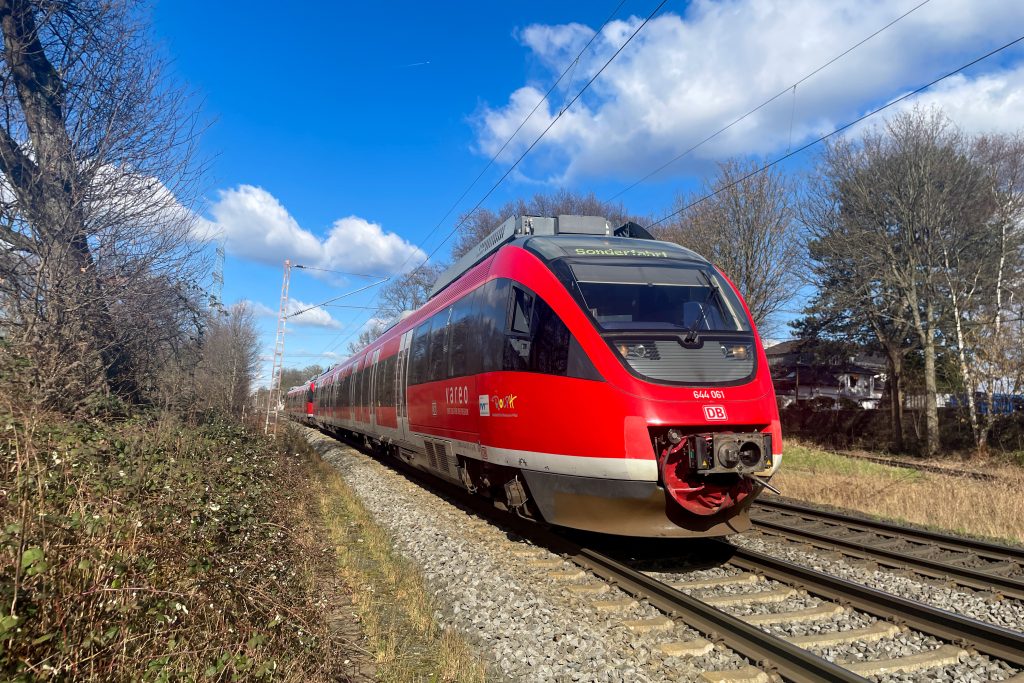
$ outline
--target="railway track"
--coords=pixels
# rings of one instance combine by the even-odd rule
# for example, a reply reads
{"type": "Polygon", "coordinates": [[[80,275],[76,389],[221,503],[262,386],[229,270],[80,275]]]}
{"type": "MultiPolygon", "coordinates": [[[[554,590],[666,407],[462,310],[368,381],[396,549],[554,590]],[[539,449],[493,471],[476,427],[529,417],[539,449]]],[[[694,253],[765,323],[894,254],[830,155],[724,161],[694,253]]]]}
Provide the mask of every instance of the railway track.
{"type": "Polygon", "coordinates": [[[757,531],[859,559],[869,560],[886,567],[901,570],[1014,599],[1024,600],[1024,549],[933,532],[902,527],[894,524],[831,512],[772,498],[760,498],[751,512],[757,531]]]}
{"type": "Polygon", "coordinates": [[[957,477],[986,481],[997,481],[999,477],[990,473],[944,466],[927,463],[916,462],[895,458],[853,453],[845,451],[828,451],[834,454],[847,458],[859,459],[886,466],[957,477]]]}
{"type": "Polygon", "coordinates": [[[488,502],[390,459],[381,460],[423,486],[465,507],[523,539],[509,557],[537,568],[541,580],[566,582],[566,589],[593,599],[600,610],[629,610],[630,600],[607,599],[612,587],[663,612],[664,617],[623,623],[639,633],[660,631],[663,651],[676,657],[697,656],[716,647],[729,649],[749,662],[747,669],[705,672],[707,680],[865,681],[866,677],[920,671],[951,665],[974,653],[1009,664],[1007,677],[1024,668],[1024,634],[1019,633],[886,593],[720,541],[703,541],[696,550],[678,542],[644,542],[640,554],[636,540],[623,543],[560,533],[495,508],[488,502]],[[837,663],[824,657],[851,644],[875,643],[906,634],[930,642],[929,649],[904,656],[880,657],[837,663]],[[726,574],[708,579],[692,579],[694,566],[706,566],[709,559],[716,570],[726,574]],[[735,614],[736,605],[778,607],[746,614],[735,614]],[[550,571],[568,561],[585,571],[550,571]],[[786,609],[786,600],[813,602],[809,607],[786,609]],[[847,619],[845,630],[836,630],[836,619],[847,619]],[[702,635],[673,639],[672,632],[702,635]],[[726,586],[735,593],[714,594],[726,586]],[[795,627],[800,635],[784,634],[795,627]],[[665,562],[677,571],[665,572],[665,562]]]}
{"type": "Polygon", "coordinates": [[[679,649],[695,651],[709,642],[718,642],[746,658],[771,677],[795,681],[829,680],[862,681],[866,676],[911,672],[955,663],[967,652],[976,652],[1020,667],[1024,666],[1024,634],[998,627],[896,596],[756,552],[738,548],[723,542],[715,542],[724,558],[721,566],[732,569],[728,576],[702,580],[687,580],[685,572],[641,571],[592,548],[583,547],[561,552],[570,560],[639,599],[645,599],[672,617],[706,635],[707,641],[678,644],[679,649]],[[931,650],[907,656],[837,664],[823,659],[823,649],[847,644],[876,642],[896,635],[906,628],[945,642],[931,650]],[[727,613],[729,606],[770,605],[810,598],[816,605],[800,609],[776,611],[767,610],[745,615],[727,613]],[[830,629],[830,620],[841,615],[855,615],[866,625],[842,631],[830,629]],[[804,635],[778,636],[779,627],[797,623],[814,624],[804,635]],[[727,585],[745,586],[748,590],[708,596],[702,595],[727,585]]]}

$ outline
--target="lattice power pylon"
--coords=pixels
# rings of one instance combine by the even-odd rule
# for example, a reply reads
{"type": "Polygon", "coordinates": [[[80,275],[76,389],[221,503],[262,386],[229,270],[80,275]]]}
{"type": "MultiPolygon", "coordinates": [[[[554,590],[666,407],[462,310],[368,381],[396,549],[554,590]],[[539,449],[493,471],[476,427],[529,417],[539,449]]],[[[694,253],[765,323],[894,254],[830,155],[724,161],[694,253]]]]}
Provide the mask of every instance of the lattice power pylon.
{"type": "Polygon", "coordinates": [[[222,234],[218,240],[216,248],[215,265],[212,277],[212,284],[209,299],[210,307],[216,311],[222,314],[226,312],[224,307],[223,296],[225,253],[225,236],[222,234]]]}
{"type": "Polygon", "coordinates": [[[265,434],[272,434],[276,438],[277,427],[280,408],[281,378],[283,367],[286,325],[288,297],[291,265],[290,260],[285,260],[277,330],[275,341],[273,361],[265,426],[265,434]],[[273,413],[273,430],[271,433],[271,417],[273,413]]]}

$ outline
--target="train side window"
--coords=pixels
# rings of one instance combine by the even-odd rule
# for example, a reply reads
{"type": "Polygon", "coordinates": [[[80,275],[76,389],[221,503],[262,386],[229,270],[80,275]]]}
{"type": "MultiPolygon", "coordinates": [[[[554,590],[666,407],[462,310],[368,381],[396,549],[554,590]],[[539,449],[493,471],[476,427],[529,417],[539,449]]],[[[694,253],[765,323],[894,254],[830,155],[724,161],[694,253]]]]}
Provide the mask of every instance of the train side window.
{"type": "Polygon", "coordinates": [[[534,310],[535,294],[513,284],[509,313],[509,331],[506,337],[503,351],[502,368],[507,371],[531,371],[530,363],[533,341],[530,329],[536,329],[532,319],[534,310]]]}
{"type": "Polygon", "coordinates": [[[473,334],[475,297],[476,289],[454,303],[449,324],[449,341],[448,378],[457,377],[478,372],[478,352],[476,335],[473,334]]]}
{"type": "Polygon", "coordinates": [[[504,370],[533,372],[601,381],[600,375],[567,327],[550,305],[525,287],[513,284],[509,312],[509,330],[504,341],[502,363],[504,370]]]}
{"type": "Polygon", "coordinates": [[[477,340],[480,367],[475,370],[483,373],[503,370],[502,360],[505,343],[505,335],[510,283],[508,279],[500,278],[488,282],[477,289],[477,313],[474,317],[474,332],[471,336],[477,340]]]}
{"type": "Polygon", "coordinates": [[[538,298],[536,305],[536,326],[529,363],[530,371],[562,376],[568,376],[570,350],[572,337],[567,327],[546,302],[538,298]]]}
{"type": "Polygon", "coordinates": [[[385,393],[388,399],[387,404],[393,407],[397,405],[397,394],[395,381],[395,376],[397,369],[399,357],[397,353],[389,359],[389,363],[387,367],[386,380],[387,387],[385,393]]]}
{"type": "Polygon", "coordinates": [[[531,320],[535,296],[532,292],[528,292],[517,286],[512,286],[513,295],[510,328],[511,332],[515,334],[530,335],[531,329],[531,320]]]}
{"type": "Polygon", "coordinates": [[[398,417],[405,417],[405,382],[403,377],[403,373],[406,369],[408,364],[409,348],[399,351],[394,380],[396,388],[395,392],[397,400],[397,413],[398,417]]]}
{"type": "Polygon", "coordinates": [[[420,384],[428,381],[429,373],[429,358],[432,318],[423,323],[415,329],[412,344],[408,385],[420,384]]]}
{"type": "Polygon", "coordinates": [[[369,364],[368,357],[364,361],[364,366],[361,379],[360,396],[361,399],[360,406],[370,407],[370,392],[371,388],[370,384],[370,380],[372,373],[372,365],[369,364]]]}
{"type": "Polygon", "coordinates": [[[394,371],[395,361],[397,356],[391,356],[383,360],[379,361],[377,372],[377,406],[393,407],[395,403],[394,386],[394,371]]]}
{"type": "Polygon", "coordinates": [[[353,367],[353,371],[351,375],[350,398],[350,407],[357,407],[359,404],[359,384],[360,372],[359,363],[358,360],[353,367]]]}
{"type": "Polygon", "coordinates": [[[398,396],[396,388],[395,377],[397,370],[399,359],[398,353],[389,359],[388,371],[386,380],[388,385],[386,394],[389,398],[388,406],[397,406],[398,396]]]}
{"type": "Polygon", "coordinates": [[[428,381],[436,381],[446,379],[448,360],[448,342],[449,324],[452,308],[450,307],[435,314],[432,318],[433,322],[432,327],[430,346],[430,367],[428,381]]]}

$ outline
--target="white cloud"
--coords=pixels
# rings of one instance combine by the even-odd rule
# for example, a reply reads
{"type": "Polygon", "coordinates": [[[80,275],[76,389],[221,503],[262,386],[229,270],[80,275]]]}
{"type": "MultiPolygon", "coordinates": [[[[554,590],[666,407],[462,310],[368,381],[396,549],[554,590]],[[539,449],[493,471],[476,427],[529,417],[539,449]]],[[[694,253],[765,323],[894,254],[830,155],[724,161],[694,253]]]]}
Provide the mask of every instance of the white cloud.
{"type": "MultiPolygon", "coordinates": [[[[341,329],[344,325],[334,318],[323,307],[317,306],[295,299],[289,299],[286,308],[286,314],[292,317],[287,318],[289,326],[318,327],[330,329],[341,329]],[[296,316],[297,311],[304,311],[296,316]]],[[[255,314],[261,317],[270,317],[277,318],[279,312],[262,303],[250,300],[243,301],[251,307],[255,314]]]]}
{"type": "MultiPolygon", "coordinates": [[[[815,0],[735,0],[724,2],[695,0],[682,15],[664,14],[651,21],[551,130],[529,158],[526,174],[561,181],[580,176],[613,176],[628,180],[671,158],[796,81],[917,4],[915,0],[900,2],[849,0],[826,3],[815,0]]],[[[804,83],[717,138],[693,154],[693,162],[733,155],[776,153],[789,147],[792,117],[792,145],[813,138],[1013,38],[1024,21],[1024,3],[993,0],[944,0],[927,4],[804,83]]],[[[999,75],[971,75],[937,88],[934,96],[967,130],[1009,126],[1023,118],[1021,68],[1011,68],[999,75]]],[[[608,24],[575,70],[573,87],[542,106],[504,154],[504,161],[516,158],[556,114],[566,96],[574,95],[642,21],[633,17],[608,24]]],[[[493,155],[547,90],[546,84],[527,84],[511,92],[505,105],[483,107],[475,118],[478,152],[493,155]]],[[[527,27],[518,33],[519,40],[548,71],[548,84],[568,65],[593,31],[578,24],[527,27]]],[[[1001,68],[995,60],[981,67],[991,72],[1001,68]]]]}
{"type": "Polygon", "coordinates": [[[250,300],[242,300],[242,303],[245,303],[250,306],[254,313],[256,315],[260,317],[276,317],[279,313],[261,302],[250,300]]]}
{"type": "Polygon", "coordinates": [[[198,232],[208,236],[224,234],[227,252],[242,258],[278,266],[286,257],[304,265],[349,272],[391,274],[403,267],[407,269],[417,266],[425,257],[424,252],[395,233],[385,232],[380,225],[356,216],[349,216],[335,221],[325,237],[321,238],[301,226],[276,197],[262,188],[249,185],[242,185],[221,192],[209,210],[214,220],[205,224],[198,232]]]}
{"type": "Polygon", "coordinates": [[[339,329],[344,326],[323,308],[295,299],[289,299],[286,310],[288,316],[288,324],[297,326],[318,327],[332,329],[339,329]]]}
{"type": "Polygon", "coordinates": [[[1014,133],[1024,128],[1024,64],[1011,68],[981,75],[973,79],[958,75],[950,78],[919,97],[906,100],[893,108],[909,110],[917,103],[927,107],[934,106],[940,108],[964,130],[973,132],[1014,133]]]}

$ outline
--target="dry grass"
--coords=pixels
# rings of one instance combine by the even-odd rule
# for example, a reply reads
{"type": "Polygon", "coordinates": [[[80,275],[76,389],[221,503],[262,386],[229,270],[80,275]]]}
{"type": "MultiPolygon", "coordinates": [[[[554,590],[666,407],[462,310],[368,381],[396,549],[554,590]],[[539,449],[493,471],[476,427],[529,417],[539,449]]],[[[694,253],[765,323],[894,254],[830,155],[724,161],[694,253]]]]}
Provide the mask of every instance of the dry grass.
{"type": "Polygon", "coordinates": [[[353,605],[376,661],[376,677],[382,681],[460,681],[473,682],[486,680],[486,669],[457,632],[439,627],[433,617],[436,606],[417,569],[393,551],[391,538],[374,520],[335,469],[325,462],[306,444],[292,446],[308,457],[319,480],[319,497],[320,511],[329,541],[335,546],[338,570],[344,583],[357,589],[352,596],[353,605]]]}
{"type": "Polygon", "coordinates": [[[873,515],[969,535],[1024,542],[1024,471],[1014,466],[989,467],[984,471],[998,474],[999,481],[983,481],[885,466],[828,452],[808,444],[789,440],[786,444],[782,467],[772,482],[786,497],[853,510],[873,515]]]}

